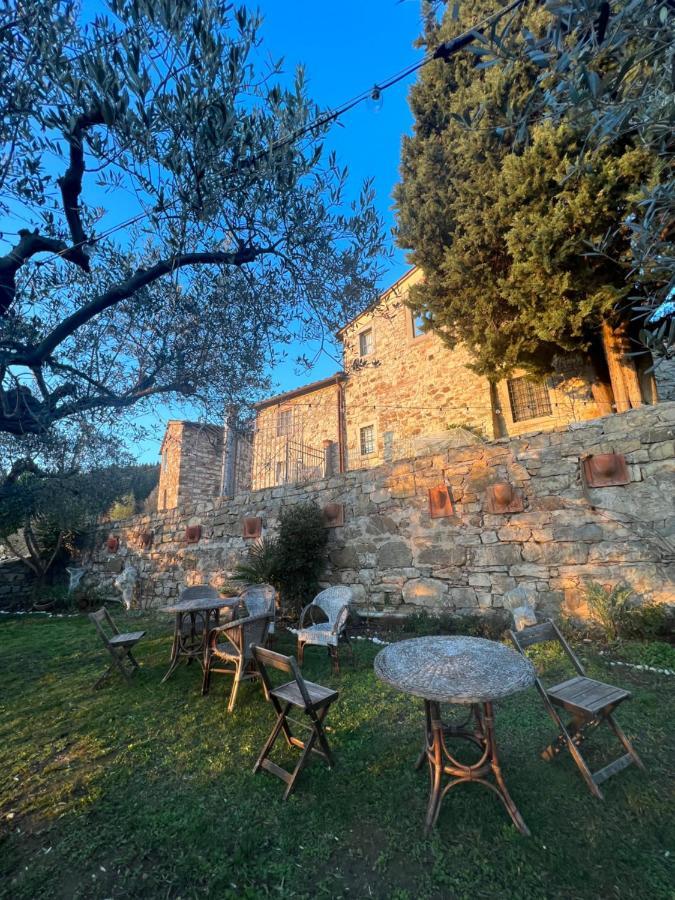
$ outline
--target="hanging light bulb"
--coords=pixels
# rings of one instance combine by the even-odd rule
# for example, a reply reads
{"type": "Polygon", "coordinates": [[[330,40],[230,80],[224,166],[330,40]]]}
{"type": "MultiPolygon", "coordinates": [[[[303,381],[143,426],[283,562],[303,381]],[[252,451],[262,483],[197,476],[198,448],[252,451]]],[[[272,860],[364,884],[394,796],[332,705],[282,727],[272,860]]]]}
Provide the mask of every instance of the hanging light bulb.
{"type": "Polygon", "coordinates": [[[383,94],[381,88],[376,84],[375,84],[369,97],[367,103],[370,110],[376,113],[380,111],[383,106],[383,94]]]}

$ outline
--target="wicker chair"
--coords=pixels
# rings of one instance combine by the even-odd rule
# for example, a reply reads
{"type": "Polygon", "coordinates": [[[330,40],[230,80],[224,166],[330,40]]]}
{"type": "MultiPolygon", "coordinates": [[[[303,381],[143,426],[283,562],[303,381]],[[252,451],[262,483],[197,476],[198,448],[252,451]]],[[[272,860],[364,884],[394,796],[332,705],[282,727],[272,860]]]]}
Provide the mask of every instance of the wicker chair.
{"type": "Polygon", "coordinates": [[[268,584],[254,584],[252,585],[247,585],[242,592],[241,598],[244,603],[249,615],[270,614],[271,618],[268,630],[268,637],[271,637],[275,631],[276,591],[274,587],[268,584]]]}
{"type": "Polygon", "coordinates": [[[333,671],[339,675],[339,645],[342,641],[348,645],[353,659],[353,649],[346,629],[350,611],[349,607],[353,597],[351,589],[345,586],[334,586],[320,592],[311,603],[302,610],[297,635],[298,644],[297,649],[298,662],[302,665],[304,658],[304,649],[307,644],[327,647],[332,663],[333,671]]]}
{"type": "Polygon", "coordinates": [[[231,713],[235,704],[238,688],[241,681],[258,679],[260,676],[251,652],[252,644],[264,646],[273,614],[268,612],[255,615],[250,615],[213,628],[209,632],[205,646],[203,667],[204,671],[202,690],[203,695],[208,693],[212,671],[233,675],[233,682],[227,709],[231,713]]]}

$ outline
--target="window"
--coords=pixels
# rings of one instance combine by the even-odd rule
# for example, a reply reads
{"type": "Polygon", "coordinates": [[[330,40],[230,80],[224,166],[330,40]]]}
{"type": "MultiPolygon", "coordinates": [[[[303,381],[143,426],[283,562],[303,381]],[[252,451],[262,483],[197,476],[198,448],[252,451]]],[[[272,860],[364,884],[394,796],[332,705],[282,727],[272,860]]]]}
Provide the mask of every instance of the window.
{"type": "Polygon", "coordinates": [[[360,356],[365,356],[370,355],[373,351],[373,332],[372,327],[363,331],[359,335],[359,352],[360,356]]]}
{"type": "Polygon", "coordinates": [[[361,455],[366,455],[374,453],[375,447],[375,439],[374,426],[371,425],[360,428],[360,449],[361,455]]]}
{"type": "Polygon", "coordinates": [[[411,311],[412,325],[412,336],[415,338],[422,336],[427,333],[424,329],[425,317],[420,313],[416,313],[411,311]]]}
{"type": "Polygon", "coordinates": [[[525,377],[507,380],[508,391],[513,421],[516,422],[553,414],[547,386],[543,383],[535,382],[525,377]]]}
{"type": "Polygon", "coordinates": [[[168,453],[165,449],[162,454],[161,459],[161,467],[162,471],[166,471],[168,464],[168,453]]]}
{"type": "Polygon", "coordinates": [[[284,461],[276,461],[276,484],[282,484],[286,482],[286,467],[284,461]]]}
{"type": "Polygon", "coordinates": [[[280,410],[277,414],[277,436],[281,436],[290,435],[292,428],[292,410],[289,409],[285,410],[280,410]]]}

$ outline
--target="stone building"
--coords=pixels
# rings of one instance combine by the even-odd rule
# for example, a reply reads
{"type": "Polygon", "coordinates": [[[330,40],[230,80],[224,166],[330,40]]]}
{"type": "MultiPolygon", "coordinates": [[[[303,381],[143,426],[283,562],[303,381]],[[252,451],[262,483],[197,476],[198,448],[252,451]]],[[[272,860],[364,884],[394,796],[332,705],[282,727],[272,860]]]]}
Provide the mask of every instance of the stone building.
{"type": "Polygon", "coordinates": [[[176,508],[185,502],[209,498],[219,495],[221,491],[223,458],[223,429],[218,426],[186,421],[171,420],[168,424],[160,450],[161,459],[157,501],[158,511],[176,508]]]}
{"type": "MultiPolygon", "coordinates": [[[[436,332],[425,330],[406,303],[409,288],[423,277],[419,269],[411,269],[377,300],[336,334],[342,345],[343,370],[325,379],[261,401],[255,408],[256,418],[252,436],[238,434],[231,429],[170,421],[162,448],[163,462],[159,488],[159,509],[174,508],[184,500],[255,490],[283,484],[307,482],[325,474],[367,468],[476,440],[509,437],[550,430],[654,402],[659,397],[653,375],[637,372],[625,336],[606,329],[601,336],[608,367],[604,384],[582,359],[565,361],[564,369],[542,382],[533,381],[520,372],[495,385],[470,370],[470,352],[461,345],[451,350],[436,332]]],[[[673,389],[664,372],[665,397],[673,389]]]]}

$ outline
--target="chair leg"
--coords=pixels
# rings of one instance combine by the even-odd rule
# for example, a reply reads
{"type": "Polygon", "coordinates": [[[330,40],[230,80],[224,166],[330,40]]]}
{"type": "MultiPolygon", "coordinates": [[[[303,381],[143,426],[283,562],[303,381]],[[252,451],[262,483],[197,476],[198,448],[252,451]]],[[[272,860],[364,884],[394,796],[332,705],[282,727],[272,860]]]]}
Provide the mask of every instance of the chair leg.
{"type": "Polygon", "coordinates": [[[204,696],[209,693],[211,673],[211,654],[207,651],[204,656],[203,667],[202,694],[204,696]]]}
{"type": "Polygon", "coordinates": [[[349,636],[348,632],[345,630],[343,633],[344,639],[349,648],[351,660],[353,665],[355,662],[355,657],[353,645],[349,636]]]}
{"type": "Polygon", "coordinates": [[[238,662],[234,675],[233,682],[227,709],[229,714],[233,711],[242,674],[242,667],[241,662],[238,662]]]}
{"type": "Polygon", "coordinates": [[[129,673],[123,664],[127,655],[127,651],[118,655],[114,650],[110,650],[114,665],[122,675],[126,681],[130,681],[133,670],[129,673]]]}
{"type": "Polygon", "coordinates": [[[297,654],[298,664],[302,667],[304,660],[304,649],[305,645],[303,641],[298,640],[297,650],[297,654]]]}
{"type": "Polygon", "coordinates": [[[334,760],[323,726],[323,722],[328,712],[329,706],[325,706],[321,711],[318,716],[312,712],[309,714],[313,724],[313,728],[315,732],[330,769],[334,766],[334,760]]]}
{"type": "Polygon", "coordinates": [[[300,757],[292,773],[283,796],[283,801],[287,800],[290,795],[293,791],[298,777],[307,762],[317,738],[317,733],[314,728],[308,739],[305,743],[300,757]]]}
{"type": "Polygon", "coordinates": [[[274,705],[277,712],[277,719],[273,728],[257,760],[253,770],[254,774],[259,771],[264,761],[268,756],[282,729],[284,729],[286,716],[290,708],[290,704],[286,704],[285,710],[281,709],[280,705],[274,705]]]}
{"type": "Polygon", "coordinates": [[[132,654],[130,650],[128,653],[128,657],[135,669],[139,669],[140,665],[133,655],[132,654]]]}
{"type": "Polygon", "coordinates": [[[339,651],[339,647],[330,645],[329,648],[329,653],[331,658],[332,666],[332,670],[335,675],[340,675],[339,651]]]}
{"type": "Polygon", "coordinates": [[[591,793],[599,799],[604,799],[603,794],[594,780],[591,772],[575,742],[561,721],[562,732],[565,742],[591,793]]]}
{"type": "Polygon", "coordinates": [[[633,761],[640,769],[644,771],[645,767],[639,756],[614,717],[612,713],[608,713],[606,718],[609,725],[633,761]]]}
{"type": "Polygon", "coordinates": [[[111,664],[102,674],[97,680],[94,685],[94,690],[97,690],[101,688],[105,680],[112,674],[113,670],[113,666],[111,664]]]}

